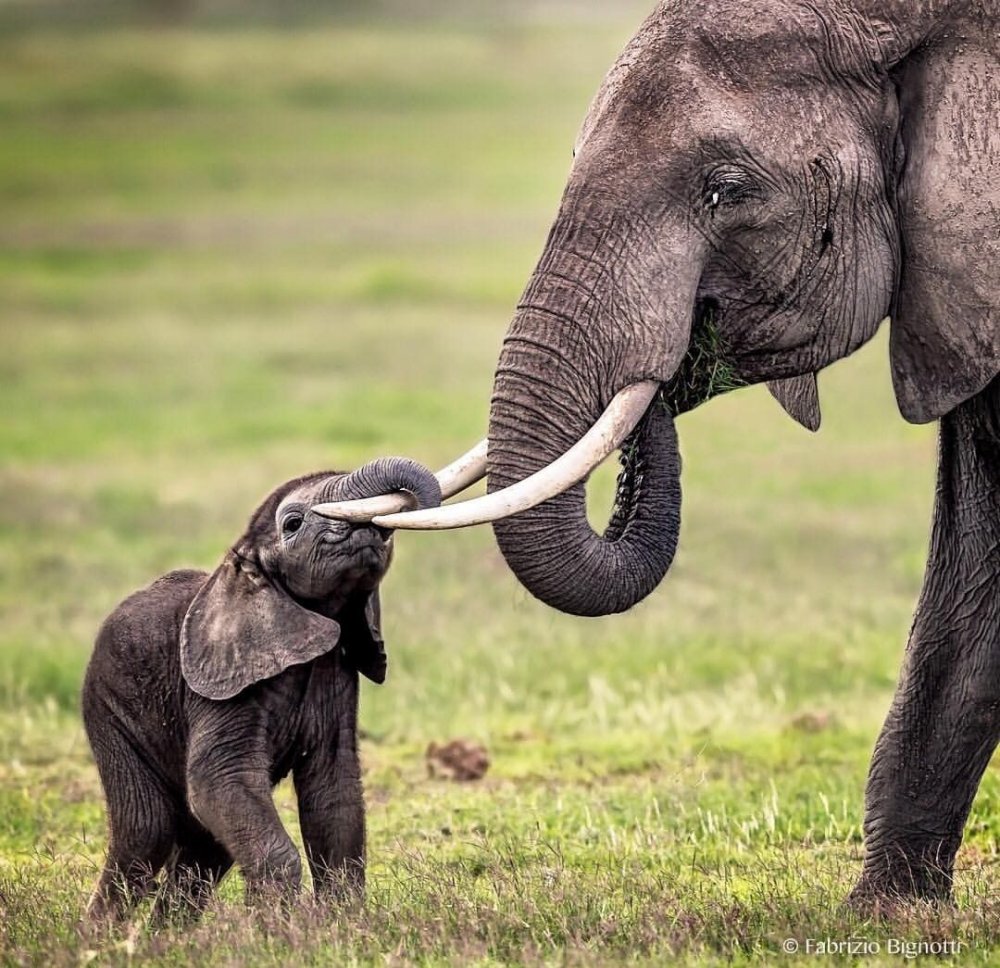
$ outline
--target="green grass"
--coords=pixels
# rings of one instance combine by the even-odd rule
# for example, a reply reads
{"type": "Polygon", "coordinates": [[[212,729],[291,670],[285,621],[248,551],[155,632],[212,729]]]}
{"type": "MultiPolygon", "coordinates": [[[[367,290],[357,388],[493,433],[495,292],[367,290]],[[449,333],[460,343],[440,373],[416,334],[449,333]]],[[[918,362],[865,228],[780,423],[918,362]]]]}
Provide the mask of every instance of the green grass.
{"type": "MultiPolygon", "coordinates": [[[[959,862],[957,910],[909,910],[888,925],[856,922],[840,905],[859,867],[862,792],[868,756],[891,694],[923,565],[933,481],[934,431],[903,424],[891,398],[884,338],[821,377],[825,430],[813,438],[791,423],[761,387],[732,393],[681,419],[685,498],[682,544],[671,576],[651,599],[625,616],[587,622],[555,614],[529,598],[506,571],[488,531],[403,536],[384,594],[390,682],[363,692],[371,886],[366,910],[246,916],[233,881],[203,926],[154,934],[138,927],[95,952],[74,931],[105,844],[103,804],[78,715],[77,692],[97,624],[122,596],[173,566],[213,567],[262,494],[291,475],[396,451],[439,465],[484,433],[493,364],[512,308],[543,243],[568,168],[575,131],[603,71],[640,17],[634,9],[560,24],[546,16],[401,24],[391,18],[297,29],[41,29],[0,35],[0,644],[0,963],[216,964],[784,963],[783,939],[862,937],[886,946],[889,938],[962,940],[965,957],[988,963],[996,929],[998,773],[987,773],[959,862]],[[460,736],[486,743],[494,763],[485,781],[461,786],[427,778],[422,755],[428,742],[460,736]]],[[[614,465],[591,488],[594,517],[611,507],[614,465]]],[[[277,795],[293,828],[293,796],[284,785],[277,795]]]]}

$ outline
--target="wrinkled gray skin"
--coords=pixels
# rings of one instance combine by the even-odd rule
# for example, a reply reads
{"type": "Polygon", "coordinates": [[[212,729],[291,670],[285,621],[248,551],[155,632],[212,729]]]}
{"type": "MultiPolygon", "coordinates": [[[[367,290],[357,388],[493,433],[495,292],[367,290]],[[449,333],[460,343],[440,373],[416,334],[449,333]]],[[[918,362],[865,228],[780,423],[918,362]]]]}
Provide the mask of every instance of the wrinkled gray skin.
{"type": "Polygon", "coordinates": [[[357,748],[358,671],[381,683],[387,664],[379,626],[378,586],[391,561],[391,532],[324,519],[308,511],[317,502],[365,497],[400,489],[411,490],[422,507],[440,504],[440,488],[430,472],[409,460],[387,457],[346,475],[328,471],[288,482],[270,495],[252,516],[247,530],[211,576],[199,571],[174,571],[126,599],[102,625],[85,679],[82,702],[85,725],[107,799],[110,835],[108,857],[87,913],[93,922],[117,921],[153,889],[158,871],[167,869],[153,909],[157,920],[174,913],[197,914],[234,861],[242,868],[249,899],[274,890],[290,895],[301,886],[301,860],[272,803],[271,787],[292,771],[297,795],[300,823],[317,896],[334,896],[364,888],[364,813],[357,748]]]}
{"type": "Polygon", "coordinates": [[[1000,390],[994,378],[1000,369],[1000,22],[997,0],[703,0],[660,4],[615,64],[586,117],[557,219],[510,327],[496,371],[489,437],[489,487],[495,491],[551,462],[586,431],[617,391],[639,380],[657,380],[663,390],[625,451],[623,483],[608,533],[599,537],[587,526],[582,485],[536,509],[494,525],[500,548],[519,578],[543,601],[574,614],[599,615],[628,609],[656,586],[671,564],[679,520],[679,464],[671,418],[723,391],[763,381],[800,423],[819,426],[815,373],[860,347],[891,314],[891,364],[900,410],[912,422],[941,419],[940,477],[930,562],[899,688],[873,761],[867,795],[865,865],[855,899],[947,895],[965,818],[1000,727],[1000,390]]]}

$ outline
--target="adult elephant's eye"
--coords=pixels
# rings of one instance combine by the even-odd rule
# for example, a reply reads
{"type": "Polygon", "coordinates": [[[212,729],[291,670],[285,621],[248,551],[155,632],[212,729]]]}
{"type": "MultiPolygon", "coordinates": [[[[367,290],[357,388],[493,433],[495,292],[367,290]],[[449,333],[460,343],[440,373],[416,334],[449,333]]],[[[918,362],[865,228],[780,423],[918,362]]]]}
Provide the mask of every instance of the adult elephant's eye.
{"type": "Polygon", "coordinates": [[[282,529],[284,534],[293,534],[299,530],[303,522],[303,518],[298,515],[290,515],[283,520],[282,529]]]}
{"type": "Polygon", "coordinates": [[[705,206],[711,211],[724,207],[735,205],[761,197],[760,185],[747,172],[738,168],[722,167],[711,172],[706,180],[703,196],[705,206]]]}

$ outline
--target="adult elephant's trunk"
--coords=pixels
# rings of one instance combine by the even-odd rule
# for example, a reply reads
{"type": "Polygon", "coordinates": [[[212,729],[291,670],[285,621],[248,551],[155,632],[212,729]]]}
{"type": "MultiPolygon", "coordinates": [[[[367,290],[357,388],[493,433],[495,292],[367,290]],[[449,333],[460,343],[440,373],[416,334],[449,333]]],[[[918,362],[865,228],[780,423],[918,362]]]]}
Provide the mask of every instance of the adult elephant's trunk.
{"type": "MultiPolygon", "coordinates": [[[[654,249],[646,239],[616,240],[613,230],[593,231],[587,219],[569,227],[558,222],[508,333],[496,372],[489,427],[488,482],[490,492],[502,489],[554,461],[586,433],[616,392],[644,380],[669,381],[687,350],[697,277],[690,255],[672,252],[662,242],[654,249]],[[595,254],[622,251],[630,267],[627,277],[618,263],[596,263],[595,254]]],[[[680,519],[680,462],[672,416],[658,396],[621,448],[622,471],[611,521],[600,536],[587,523],[584,482],[529,510],[493,523],[500,550],[518,578],[535,596],[563,612],[591,616],[626,611],[652,591],[670,568],[678,538],[680,519]]]]}
{"type": "MultiPolygon", "coordinates": [[[[621,466],[614,508],[607,528],[599,536],[588,523],[584,482],[529,510],[493,524],[501,552],[521,582],[538,598],[561,611],[588,617],[625,611],[644,598],[658,585],[671,565],[677,542],[680,522],[680,462],[672,419],[658,398],[621,449],[621,466]]],[[[574,442],[572,433],[564,433],[562,425],[536,419],[554,404],[551,398],[532,398],[532,383],[515,373],[498,378],[491,414],[488,487],[497,490],[525,477],[566,450],[574,442]]]]}
{"type": "Polygon", "coordinates": [[[387,457],[377,459],[334,481],[322,499],[328,501],[340,501],[355,500],[400,491],[411,494],[418,508],[431,508],[440,506],[442,497],[439,482],[429,470],[414,460],[402,457],[387,457]]]}

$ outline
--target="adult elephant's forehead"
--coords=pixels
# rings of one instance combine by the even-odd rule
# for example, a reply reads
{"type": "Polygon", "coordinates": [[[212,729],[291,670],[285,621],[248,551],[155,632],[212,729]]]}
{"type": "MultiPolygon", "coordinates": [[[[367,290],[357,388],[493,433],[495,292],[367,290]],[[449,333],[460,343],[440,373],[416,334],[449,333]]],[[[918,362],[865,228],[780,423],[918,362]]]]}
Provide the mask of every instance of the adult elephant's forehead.
{"type": "Polygon", "coordinates": [[[593,124],[587,142],[579,148],[573,171],[572,183],[592,194],[602,185],[621,191],[628,185],[667,189],[699,179],[712,164],[724,161],[745,165],[773,179],[802,177],[817,157],[834,158],[849,171],[861,166],[874,170],[879,166],[888,124],[872,124],[872,118],[891,117],[890,106],[871,104],[866,114],[858,109],[858,97],[838,97],[818,88],[762,89],[751,99],[735,95],[724,84],[673,75],[674,88],[656,100],[625,95],[593,124]]]}
{"type": "Polygon", "coordinates": [[[662,4],[642,25],[605,77],[582,126],[576,144],[577,155],[595,155],[607,150],[622,158],[641,155],[645,143],[662,154],[673,148],[687,151],[702,141],[762,141],[772,132],[785,146],[814,151],[825,129],[837,131],[841,140],[851,133],[842,127],[884,112],[877,104],[886,93],[871,73],[877,43],[873,26],[850,18],[850,29],[833,32],[826,14],[811,3],[709,0],[710,16],[705,16],[705,4],[662,4]],[[843,83],[830,85],[831,76],[843,83]]]}
{"type": "Polygon", "coordinates": [[[685,37],[692,58],[704,75],[755,91],[772,84],[792,84],[810,80],[829,85],[831,70],[838,76],[870,76],[879,42],[878,32],[872,21],[848,10],[841,4],[806,3],[795,0],[708,0],[707,4],[685,5],[677,14],[671,34],[685,37]]]}

